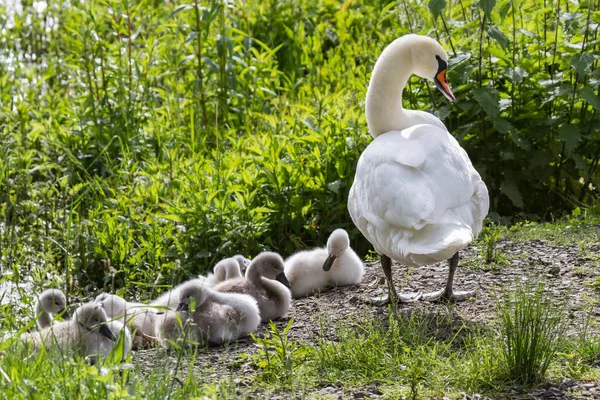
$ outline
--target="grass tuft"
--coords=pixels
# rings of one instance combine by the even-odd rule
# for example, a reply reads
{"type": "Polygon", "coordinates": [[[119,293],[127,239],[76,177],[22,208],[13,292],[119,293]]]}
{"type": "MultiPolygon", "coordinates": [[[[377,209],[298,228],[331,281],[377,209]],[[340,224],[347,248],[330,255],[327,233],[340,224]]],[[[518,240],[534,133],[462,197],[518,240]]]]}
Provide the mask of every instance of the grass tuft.
{"type": "Polygon", "coordinates": [[[564,304],[555,304],[546,292],[543,284],[532,285],[528,284],[518,284],[514,291],[505,291],[503,298],[499,305],[499,321],[503,347],[502,359],[505,364],[508,379],[518,384],[530,385],[543,379],[561,344],[561,340],[565,330],[563,319],[564,304]]]}

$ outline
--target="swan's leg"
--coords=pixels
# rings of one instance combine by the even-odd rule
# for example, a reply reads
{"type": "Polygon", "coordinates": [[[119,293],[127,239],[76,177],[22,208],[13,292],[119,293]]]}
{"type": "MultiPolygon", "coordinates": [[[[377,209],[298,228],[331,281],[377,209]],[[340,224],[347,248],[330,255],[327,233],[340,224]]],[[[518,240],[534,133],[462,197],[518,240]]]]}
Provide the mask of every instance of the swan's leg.
{"type": "Polygon", "coordinates": [[[423,294],[419,293],[398,294],[394,286],[392,278],[392,261],[387,255],[381,255],[381,263],[388,288],[388,294],[387,296],[371,298],[369,302],[374,305],[384,305],[388,304],[397,305],[398,303],[411,302],[419,300],[423,294]]]}
{"type": "Polygon", "coordinates": [[[449,261],[449,271],[447,281],[445,288],[439,291],[434,292],[423,295],[422,299],[426,301],[435,301],[443,299],[447,301],[461,301],[473,296],[475,293],[475,291],[465,291],[457,292],[453,291],[453,282],[455,271],[458,266],[459,256],[458,251],[449,261]]]}

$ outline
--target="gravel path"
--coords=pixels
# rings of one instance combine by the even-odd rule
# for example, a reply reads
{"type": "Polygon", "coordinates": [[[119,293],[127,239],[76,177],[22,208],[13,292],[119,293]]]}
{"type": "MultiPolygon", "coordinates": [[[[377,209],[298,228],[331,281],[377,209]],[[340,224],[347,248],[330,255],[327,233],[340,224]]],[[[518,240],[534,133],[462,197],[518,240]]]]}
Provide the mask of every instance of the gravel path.
{"type": "MultiPolygon", "coordinates": [[[[589,247],[583,253],[577,245],[558,246],[539,239],[524,243],[504,241],[498,243],[498,248],[507,256],[508,264],[499,269],[483,270],[475,267],[482,265],[479,248],[472,246],[461,253],[461,262],[455,280],[455,290],[477,289],[476,298],[457,304],[444,304],[421,302],[401,305],[401,313],[419,312],[436,316],[452,317],[450,323],[438,331],[452,336],[463,326],[489,326],[494,317],[497,299],[502,295],[502,288],[509,288],[522,280],[546,279],[548,289],[558,301],[568,296],[569,333],[574,334],[583,327],[584,317],[592,309],[592,324],[597,335],[600,324],[600,296],[591,284],[600,274],[599,256],[600,245],[589,247]]],[[[345,321],[362,313],[374,313],[383,317],[387,315],[386,307],[376,307],[366,304],[361,300],[371,297],[386,294],[386,287],[379,263],[367,263],[363,283],[359,286],[334,289],[323,294],[294,301],[289,316],[275,323],[281,331],[292,317],[295,321],[288,335],[289,339],[311,344],[323,331],[316,321],[327,321],[326,326],[334,326],[337,321],[345,321]]],[[[245,338],[226,348],[212,347],[201,351],[194,367],[207,379],[230,376],[242,387],[245,383],[240,377],[255,373],[250,361],[239,361],[239,354],[254,352],[257,347],[251,339],[245,338]]],[[[533,399],[600,399],[600,384],[565,380],[545,384],[528,393],[509,392],[498,398],[533,399]]],[[[396,287],[405,292],[418,291],[427,292],[443,288],[448,270],[445,262],[424,268],[411,269],[406,280],[407,268],[395,264],[393,271],[396,287]]],[[[374,387],[352,392],[344,391],[340,384],[315,390],[308,398],[378,398],[381,393],[374,387]]],[[[145,350],[136,353],[134,360],[145,370],[166,359],[176,365],[176,356],[168,354],[161,350],[145,350]]],[[[482,398],[466,396],[462,398],[482,398]]],[[[279,397],[268,396],[273,400],[279,397]]]]}

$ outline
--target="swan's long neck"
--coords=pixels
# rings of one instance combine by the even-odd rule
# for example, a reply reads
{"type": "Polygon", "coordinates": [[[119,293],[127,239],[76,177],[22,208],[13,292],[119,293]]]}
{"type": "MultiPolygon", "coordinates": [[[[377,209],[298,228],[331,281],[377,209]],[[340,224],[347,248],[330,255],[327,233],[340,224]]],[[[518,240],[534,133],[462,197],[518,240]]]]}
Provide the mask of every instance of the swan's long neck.
{"type": "Polygon", "coordinates": [[[366,116],[370,132],[374,138],[383,133],[395,130],[401,130],[413,125],[414,123],[402,105],[402,92],[413,71],[413,53],[409,42],[397,39],[384,50],[375,65],[367,91],[366,104],[366,116]]]}
{"type": "Polygon", "coordinates": [[[35,308],[35,315],[37,316],[37,320],[38,326],[42,329],[47,327],[51,325],[52,319],[51,315],[44,310],[42,305],[39,299],[36,303],[35,308]]]}

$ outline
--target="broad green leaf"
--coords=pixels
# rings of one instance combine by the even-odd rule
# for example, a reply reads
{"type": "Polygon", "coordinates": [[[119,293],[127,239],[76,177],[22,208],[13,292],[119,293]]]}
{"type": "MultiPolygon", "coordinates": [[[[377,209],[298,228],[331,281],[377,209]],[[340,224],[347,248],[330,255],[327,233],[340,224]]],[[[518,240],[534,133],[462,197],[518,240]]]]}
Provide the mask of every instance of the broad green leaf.
{"type": "Polygon", "coordinates": [[[495,128],[500,132],[506,134],[512,131],[517,131],[514,127],[510,122],[503,118],[497,115],[490,118],[495,128]]]}
{"type": "Polygon", "coordinates": [[[479,4],[480,7],[484,12],[488,19],[489,20],[491,20],[491,13],[496,4],[496,0],[481,0],[479,4]]]}
{"type": "Polygon", "coordinates": [[[446,0],[430,0],[428,4],[431,12],[436,20],[439,17],[446,6],[446,0]]]}
{"type": "Polygon", "coordinates": [[[500,110],[499,105],[499,97],[497,93],[494,89],[488,88],[474,88],[473,91],[473,95],[478,104],[481,106],[488,116],[493,117],[499,114],[500,110]]]}
{"type": "Polygon", "coordinates": [[[594,92],[590,87],[586,86],[579,90],[579,93],[581,97],[591,105],[595,109],[600,111],[600,97],[594,93],[594,92]]]}
{"type": "Polygon", "coordinates": [[[524,204],[522,196],[520,191],[516,183],[513,179],[506,179],[501,185],[501,190],[512,202],[516,207],[523,208],[524,204]]]}
{"type": "Polygon", "coordinates": [[[508,48],[509,44],[510,43],[508,38],[501,29],[494,25],[493,26],[489,26],[487,30],[488,35],[493,39],[500,45],[502,49],[506,50],[508,48]]]}
{"type": "Polygon", "coordinates": [[[457,65],[458,65],[471,58],[471,53],[466,52],[468,53],[460,53],[455,57],[450,58],[448,62],[448,68],[450,69],[457,65]]]}
{"type": "Polygon", "coordinates": [[[579,75],[580,78],[584,76],[586,72],[593,63],[594,61],[594,56],[588,52],[584,54],[576,54],[571,57],[570,64],[576,71],[579,75]]]}
{"type": "Polygon", "coordinates": [[[559,130],[559,136],[565,143],[565,147],[568,154],[573,154],[581,138],[580,130],[578,125],[571,124],[567,124],[562,126],[559,130]]]}

